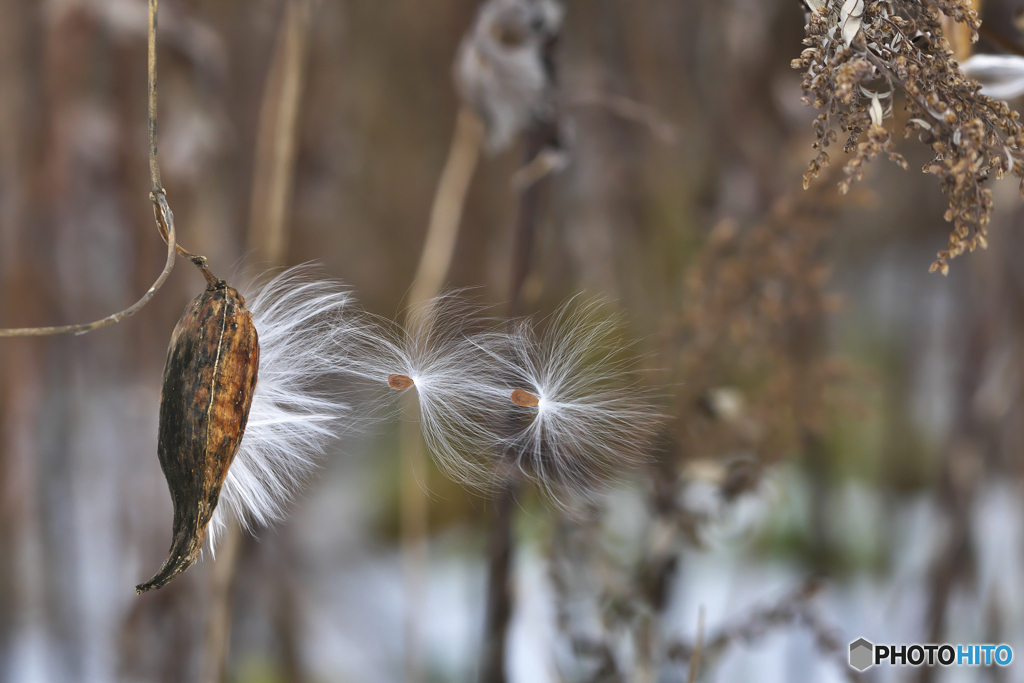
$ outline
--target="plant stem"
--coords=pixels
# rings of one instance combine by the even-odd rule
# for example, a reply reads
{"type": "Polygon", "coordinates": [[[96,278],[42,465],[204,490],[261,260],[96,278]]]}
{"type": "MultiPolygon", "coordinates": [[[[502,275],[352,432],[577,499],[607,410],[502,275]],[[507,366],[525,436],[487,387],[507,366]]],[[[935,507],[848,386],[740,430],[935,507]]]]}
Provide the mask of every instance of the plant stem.
{"type": "MultiPolygon", "coordinates": [[[[405,683],[415,683],[424,679],[423,662],[423,608],[428,560],[427,540],[429,505],[426,489],[427,457],[416,422],[416,405],[407,401],[405,406],[406,418],[400,436],[400,516],[403,575],[406,606],[404,629],[405,645],[405,683]]],[[[420,310],[422,305],[439,294],[449,273],[467,193],[478,161],[484,132],[482,120],[466,106],[459,111],[447,159],[434,197],[426,238],[409,297],[409,312],[420,310]]],[[[425,334],[433,323],[429,310],[422,310],[423,314],[408,322],[420,328],[409,332],[414,335],[425,334]]]]}
{"type": "MultiPolygon", "coordinates": [[[[480,673],[480,683],[505,683],[505,646],[512,609],[512,582],[511,570],[514,550],[513,517],[519,492],[522,487],[521,475],[516,470],[510,473],[499,494],[490,531],[489,564],[485,626],[480,673]]],[[[541,197],[550,175],[530,185],[520,193],[519,211],[514,238],[509,295],[509,316],[519,316],[525,307],[523,288],[532,265],[541,197]]],[[[535,121],[525,135],[525,157],[528,164],[548,147],[558,147],[558,129],[556,121],[535,121]]]]}
{"type": "Polygon", "coordinates": [[[290,0],[285,7],[285,18],[279,32],[264,91],[259,118],[250,209],[248,246],[257,262],[282,263],[287,255],[288,239],[288,215],[293,192],[302,94],[305,83],[305,63],[308,50],[308,36],[312,15],[310,0],[290,0]]]}
{"type": "Polygon", "coordinates": [[[481,655],[480,683],[503,683],[507,680],[505,671],[507,632],[512,612],[512,588],[513,516],[520,487],[518,481],[510,481],[503,486],[495,502],[495,511],[491,526],[488,551],[489,563],[484,639],[481,655]]]}
{"type": "Polygon", "coordinates": [[[476,168],[484,132],[483,123],[477,115],[464,105],[458,112],[455,129],[445,166],[442,172],[431,210],[427,234],[410,295],[410,307],[415,308],[437,295],[443,287],[448,274],[453,256],[468,189],[476,168]]]}
{"type": "Polygon", "coordinates": [[[218,549],[218,555],[211,568],[211,576],[209,601],[210,605],[204,641],[205,650],[199,681],[203,683],[219,683],[226,678],[226,665],[230,636],[232,597],[243,534],[237,521],[232,521],[228,526],[223,540],[218,549]]]}
{"type": "Polygon", "coordinates": [[[176,253],[188,259],[200,269],[209,284],[214,285],[218,282],[209,270],[205,257],[192,254],[177,244],[173,214],[166,200],[166,194],[161,183],[157,152],[157,61],[156,48],[158,0],[149,0],[148,50],[148,105],[149,161],[151,185],[150,195],[159,232],[168,246],[167,257],[164,268],[154,283],[136,303],[126,309],[90,323],[43,327],[0,329],[0,337],[20,337],[68,334],[81,335],[117,323],[141,310],[164,284],[172,271],[176,253]]]}

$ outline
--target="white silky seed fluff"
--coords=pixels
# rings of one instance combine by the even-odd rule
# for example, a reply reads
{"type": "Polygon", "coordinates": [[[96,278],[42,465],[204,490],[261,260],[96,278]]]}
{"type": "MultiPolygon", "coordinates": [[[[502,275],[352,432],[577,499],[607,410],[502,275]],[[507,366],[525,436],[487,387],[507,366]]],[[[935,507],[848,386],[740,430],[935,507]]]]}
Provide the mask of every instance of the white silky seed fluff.
{"type": "Polygon", "coordinates": [[[506,333],[484,337],[480,344],[502,368],[500,384],[491,388],[519,420],[505,420],[511,431],[496,436],[504,457],[510,458],[528,476],[552,493],[585,493],[597,485],[646,460],[648,447],[663,420],[652,399],[651,392],[641,385],[618,319],[603,312],[601,304],[570,300],[549,319],[539,324],[530,319],[513,322],[506,333]],[[517,389],[529,392],[539,399],[535,407],[512,404],[511,393],[517,389]]]}
{"type": "Polygon", "coordinates": [[[442,295],[409,312],[406,327],[360,310],[340,282],[314,279],[312,269],[299,266],[275,276],[245,297],[259,336],[261,355],[258,379],[244,436],[227,476],[207,535],[212,548],[232,517],[247,528],[279,521],[285,508],[310,476],[329,444],[354,428],[396,414],[401,394],[416,392],[420,428],[427,446],[443,470],[453,479],[483,489],[493,489],[506,480],[513,466],[555,495],[583,493],[646,458],[647,448],[662,419],[633,370],[617,317],[606,315],[599,304],[571,300],[547,321],[520,320],[503,323],[480,317],[481,309],[470,305],[459,292],[442,295]],[[387,380],[393,374],[408,375],[414,385],[403,392],[390,387],[387,380]],[[537,396],[537,406],[518,406],[510,398],[517,389],[537,396]],[[357,411],[341,395],[361,388],[357,411]]]}
{"type": "Polygon", "coordinates": [[[314,269],[299,266],[283,272],[254,288],[255,292],[243,292],[258,335],[260,354],[257,382],[244,435],[224,483],[208,532],[211,549],[231,518],[237,519],[243,526],[266,525],[282,518],[284,509],[311,474],[330,442],[346,431],[350,409],[338,394],[325,387],[324,380],[338,380],[338,365],[330,336],[340,326],[344,326],[352,303],[350,294],[339,282],[314,278],[314,269]]]}
{"type": "Polygon", "coordinates": [[[406,326],[367,314],[361,323],[349,325],[335,334],[345,372],[370,389],[370,411],[380,404],[395,411],[399,397],[410,390],[416,392],[420,426],[425,442],[440,466],[453,479],[482,488],[494,486],[492,454],[495,440],[492,424],[497,414],[504,409],[504,402],[497,400],[493,391],[499,368],[473,339],[486,322],[478,317],[480,312],[456,292],[437,297],[408,312],[406,326]],[[414,385],[406,390],[394,390],[387,383],[391,374],[407,375],[414,385]]]}

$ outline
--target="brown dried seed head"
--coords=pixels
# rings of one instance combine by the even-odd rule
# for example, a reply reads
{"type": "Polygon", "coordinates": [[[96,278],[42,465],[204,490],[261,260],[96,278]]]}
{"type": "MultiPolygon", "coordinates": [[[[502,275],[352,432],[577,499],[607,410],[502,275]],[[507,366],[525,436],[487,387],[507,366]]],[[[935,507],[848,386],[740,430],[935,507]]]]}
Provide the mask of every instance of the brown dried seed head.
{"type": "Polygon", "coordinates": [[[413,379],[406,375],[402,374],[390,374],[388,377],[388,383],[390,387],[399,390],[404,390],[414,386],[415,383],[413,379]]]}
{"type": "Polygon", "coordinates": [[[533,394],[520,389],[517,389],[512,392],[511,397],[512,402],[521,407],[534,407],[539,405],[540,399],[533,394]]]}
{"type": "Polygon", "coordinates": [[[136,587],[138,594],[161,587],[188,568],[198,557],[225,478],[242,439],[257,379],[259,360],[259,347],[257,333],[243,299],[237,291],[221,283],[201,293],[189,304],[172,335],[164,371],[160,407],[158,455],[171,494],[174,511],[172,544],[167,558],[159,572],[149,581],[136,587]]]}

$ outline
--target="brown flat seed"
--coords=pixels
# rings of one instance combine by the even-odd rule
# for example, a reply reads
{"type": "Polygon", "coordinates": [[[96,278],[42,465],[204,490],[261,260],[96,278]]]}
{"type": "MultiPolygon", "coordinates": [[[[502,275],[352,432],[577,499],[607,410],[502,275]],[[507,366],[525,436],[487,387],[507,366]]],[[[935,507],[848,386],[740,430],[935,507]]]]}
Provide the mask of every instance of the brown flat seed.
{"type": "Polygon", "coordinates": [[[539,405],[540,399],[533,394],[520,389],[517,389],[512,392],[511,397],[512,402],[521,407],[533,407],[539,405]]]}
{"type": "Polygon", "coordinates": [[[390,387],[399,390],[404,390],[414,386],[415,382],[409,376],[402,374],[390,374],[388,377],[388,383],[390,387]]]}
{"type": "Polygon", "coordinates": [[[172,335],[164,371],[160,407],[158,455],[170,492],[174,509],[172,542],[168,557],[157,574],[149,581],[136,587],[137,594],[160,588],[195,562],[204,543],[207,527],[218,502],[220,491],[243,436],[257,379],[259,360],[258,336],[242,296],[222,282],[203,292],[188,305],[172,335]]]}

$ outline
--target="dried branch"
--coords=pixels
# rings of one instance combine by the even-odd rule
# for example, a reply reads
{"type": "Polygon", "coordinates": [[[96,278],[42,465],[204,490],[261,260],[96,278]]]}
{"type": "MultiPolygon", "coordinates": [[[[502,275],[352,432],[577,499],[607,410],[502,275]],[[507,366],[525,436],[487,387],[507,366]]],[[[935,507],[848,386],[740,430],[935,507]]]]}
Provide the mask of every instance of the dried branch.
{"type": "Polygon", "coordinates": [[[484,133],[483,122],[470,108],[463,106],[459,111],[447,160],[440,179],[431,210],[428,231],[410,295],[410,311],[439,294],[444,285],[453,256],[467,192],[477,164],[484,133]]]}
{"type": "Polygon", "coordinates": [[[701,660],[714,665],[730,647],[739,642],[752,643],[764,637],[775,629],[795,624],[802,624],[814,634],[816,645],[820,651],[841,661],[841,667],[852,681],[860,680],[854,672],[846,666],[842,644],[832,628],[822,620],[812,608],[811,602],[821,590],[821,582],[812,579],[773,606],[754,610],[742,621],[723,628],[711,637],[705,640],[699,628],[696,643],[676,642],[667,648],[667,657],[678,662],[687,662],[691,664],[691,675],[701,660]]]}
{"type": "Polygon", "coordinates": [[[150,198],[153,203],[155,216],[160,233],[168,247],[167,257],[164,268],[155,282],[136,303],[125,309],[94,322],[61,326],[0,329],[0,337],[21,337],[69,334],[81,335],[118,322],[135,314],[147,304],[166,281],[173,269],[176,253],[188,259],[201,270],[209,283],[214,284],[218,281],[209,270],[205,257],[194,255],[177,244],[173,215],[166,200],[166,194],[161,184],[157,153],[157,65],[156,48],[158,0],[149,1],[148,56],[149,161],[151,182],[150,198]]]}
{"type": "MultiPolygon", "coordinates": [[[[487,598],[483,651],[481,657],[480,682],[485,683],[505,683],[505,643],[512,612],[512,564],[514,547],[513,518],[519,495],[524,483],[520,472],[516,470],[509,474],[498,495],[489,531],[487,598]]],[[[545,176],[520,192],[517,222],[514,237],[509,289],[509,316],[521,315],[525,307],[523,289],[532,266],[539,219],[541,195],[551,177],[545,176]]],[[[525,133],[525,155],[528,165],[545,150],[557,146],[559,131],[557,119],[535,121],[525,133]]]]}
{"type": "Polygon", "coordinates": [[[267,261],[276,265],[284,261],[287,254],[289,232],[287,222],[293,191],[299,132],[299,116],[306,72],[305,66],[313,11],[309,0],[293,0],[286,5],[284,20],[279,31],[270,69],[268,73],[259,115],[259,131],[256,141],[255,162],[250,209],[248,246],[257,262],[267,261]]]}
{"type": "Polygon", "coordinates": [[[655,107],[626,97],[599,93],[593,93],[574,98],[565,104],[566,108],[587,107],[602,108],[621,119],[633,122],[644,127],[660,142],[667,145],[676,145],[679,140],[679,127],[674,123],[670,121],[655,107]]]}
{"type": "MultiPolygon", "coordinates": [[[[427,232],[418,267],[410,290],[409,311],[416,311],[441,292],[450,270],[467,193],[477,165],[484,136],[484,122],[469,108],[463,105],[459,111],[447,159],[434,196],[427,232]]],[[[414,417],[416,406],[409,402],[405,408],[411,419],[405,421],[400,435],[401,471],[401,540],[406,599],[405,634],[405,680],[413,683],[424,679],[423,665],[422,608],[428,559],[426,540],[428,528],[429,502],[425,485],[427,454],[414,417]]],[[[425,315],[410,317],[409,322],[424,331],[434,325],[433,311],[427,307],[425,315]]]]}
{"type": "Polygon", "coordinates": [[[208,602],[210,606],[204,639],[205,655],[201,660],[199,683],[219,683],[226,680],[228,647],[231,627],[231,598],[237,578],[237,568],[241,553],[242,533],[239,523],[235,520],[231,522],[218,551],[217,561],[212,565],[208,602]]]}

